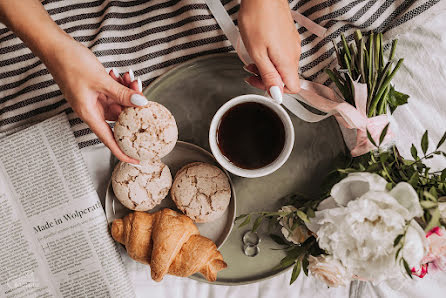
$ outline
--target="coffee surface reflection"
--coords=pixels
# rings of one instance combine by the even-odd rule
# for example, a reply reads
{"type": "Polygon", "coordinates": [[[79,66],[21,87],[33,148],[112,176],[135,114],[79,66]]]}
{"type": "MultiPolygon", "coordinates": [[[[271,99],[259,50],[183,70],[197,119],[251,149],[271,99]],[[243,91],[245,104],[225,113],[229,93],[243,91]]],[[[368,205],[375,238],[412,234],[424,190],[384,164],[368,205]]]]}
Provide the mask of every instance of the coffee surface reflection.
{"type": "Polygon", "coordinates": [[[217,131],[217,143],[222,154],[232,163],[240,168],[249,169],[258,169],[268,165],[275,161],[282,151],[285,143],[285,130],[283,122],[277,114],[271,109],[263,104],[255,102],[245,102],[232,107],[221,118],[217,131]]]}

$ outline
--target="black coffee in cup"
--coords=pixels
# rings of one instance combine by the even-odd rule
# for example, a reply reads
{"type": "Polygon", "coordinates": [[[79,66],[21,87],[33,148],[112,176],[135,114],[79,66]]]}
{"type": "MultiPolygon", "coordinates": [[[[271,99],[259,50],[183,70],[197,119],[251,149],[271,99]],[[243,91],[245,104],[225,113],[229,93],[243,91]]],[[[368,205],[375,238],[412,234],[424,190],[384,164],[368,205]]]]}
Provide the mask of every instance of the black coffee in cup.
{"type": "Polygon", "coordinates": [[[217,144],[222,154],[232,163],[238,167],[245,169],[258,169],[268,165],[275,161],[283,150],[285,142],[285,127],[280,117],[270,108],[263,104],[255,102],[246,102],[234,106],[227,111],[221,118],[217,131],[217,144]]]}

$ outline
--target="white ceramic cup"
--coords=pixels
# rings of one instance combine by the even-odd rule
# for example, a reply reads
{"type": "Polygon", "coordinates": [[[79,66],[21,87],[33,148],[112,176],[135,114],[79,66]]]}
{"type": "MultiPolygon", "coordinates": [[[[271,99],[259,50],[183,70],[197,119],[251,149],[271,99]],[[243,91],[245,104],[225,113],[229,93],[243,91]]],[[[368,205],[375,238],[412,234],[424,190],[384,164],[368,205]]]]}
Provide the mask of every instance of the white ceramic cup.
{"type": "Polygon", "coordinates": [[[242,177],[253,178],[265,176],[272,173],[281,167],[286,162],[290,155],[293,148],[295,135],[294,134],[294,127],[288,114],[283,107],[269,98],[259,95],[249,94],[236,97],[227,102],[217,111],[212,120],[209,132],[209,141],[211,150],[218,163],[228,171],[234,174],[242,177]],[[253,102],[263,104],[275,112],[279,117],[284,125],[285,133],[285,142],[281,153],[273,162],[261,168],[255,169],[246,169],[238,167],[229,161],[222,153],[217,143],[217,133],[220,123],[222,117],[228,110],[237,105],[245,102],[253,102]]]}

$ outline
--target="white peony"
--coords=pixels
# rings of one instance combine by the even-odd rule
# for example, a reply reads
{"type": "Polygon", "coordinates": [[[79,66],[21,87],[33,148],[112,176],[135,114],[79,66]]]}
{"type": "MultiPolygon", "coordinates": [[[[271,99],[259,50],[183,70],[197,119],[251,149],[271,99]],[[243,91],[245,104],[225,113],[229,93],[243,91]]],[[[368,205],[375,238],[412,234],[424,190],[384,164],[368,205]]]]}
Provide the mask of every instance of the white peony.
{"type": "Polygon", "coordinates": [[[394,245],[394,239],[405,231],[406,221],[411,221],[407,229],[404,248],[399,255],[405,258],[411,268],[419,265],[426,252],[426,241],[423,230],[412,218],[422,216],[423,212],[416,193],[410,184],[403,182],[396,185],[390,192],[386,190],[386,181],[378,175],[369,173],[353,173],[332,187],[331,196],[322,202],[319,206],[315,216],[308,225],[308,229],[317,234],[319,246],[339,261],[354,275],[360,278],[379,282],[402,272],[400,266],[395,260],[396,249],[394,245]]]}
{"type": "MultiPolygon", "coordinates": [[[[294,222],[293,218],[289,217],[280,216],[278,219],[281,226],[282,226],[281,231],[286,240],[291,242],[295,244],[299,244],[304,242],[310,235],[308,229],[304,226],[298,226],[291,230],[292,226],[293,226],[294,222]]],[[[278,212],[284,212],[288,213],[297,211],[296,207],[289,205],[282,207],[278,212]]]]}

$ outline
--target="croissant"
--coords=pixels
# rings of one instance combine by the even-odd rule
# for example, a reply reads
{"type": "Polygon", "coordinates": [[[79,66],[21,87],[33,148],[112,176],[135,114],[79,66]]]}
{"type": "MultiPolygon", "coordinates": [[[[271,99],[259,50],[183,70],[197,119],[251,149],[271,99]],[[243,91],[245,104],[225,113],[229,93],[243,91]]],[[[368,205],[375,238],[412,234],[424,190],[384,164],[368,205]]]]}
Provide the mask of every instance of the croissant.
{"type": "Polygon", "coordinates": [[[156,281],[161,281],[166,274],[186,277],[198,272],[202,274],[208,281],[215,281],[217,277],[217,273],[227,267],[220,252],[217,249],[216,245],[209,239],[200,235],[198,230],[191,218],[167,208],[151,214],[147,213],[135,211],[122,218],[113,221],[111,231],[112,237],[121,244],[125,245],[128,255],[133,259],[141,263],[150,265],[152,279],[156,281]]]}

